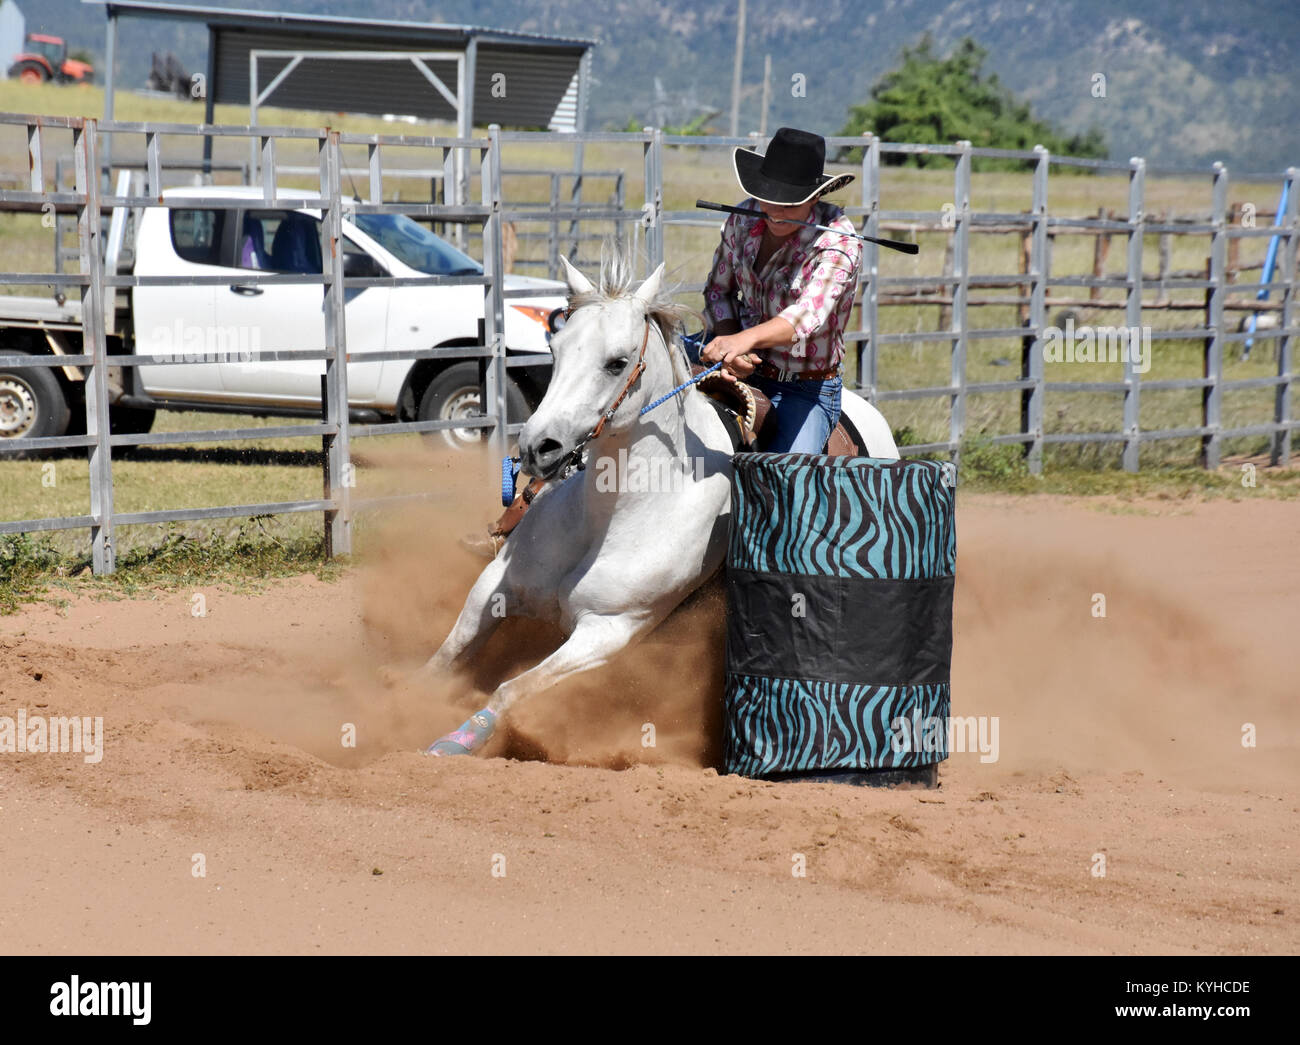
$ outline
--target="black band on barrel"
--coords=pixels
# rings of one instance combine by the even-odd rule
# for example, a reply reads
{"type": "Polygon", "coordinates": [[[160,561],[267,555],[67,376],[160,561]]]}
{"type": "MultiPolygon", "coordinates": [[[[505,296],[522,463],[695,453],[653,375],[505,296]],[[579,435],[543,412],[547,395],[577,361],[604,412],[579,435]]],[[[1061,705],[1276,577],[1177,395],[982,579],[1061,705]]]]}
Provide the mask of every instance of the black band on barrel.
{"type": "Polygon", "coordinates": [[[726,666],[729,673],[815,680],[856,685],[907,686],[947,683],[950,677],[954,577],[904,580],[766,573],[733,568],[727,570],[728,625],[726,666]]]}

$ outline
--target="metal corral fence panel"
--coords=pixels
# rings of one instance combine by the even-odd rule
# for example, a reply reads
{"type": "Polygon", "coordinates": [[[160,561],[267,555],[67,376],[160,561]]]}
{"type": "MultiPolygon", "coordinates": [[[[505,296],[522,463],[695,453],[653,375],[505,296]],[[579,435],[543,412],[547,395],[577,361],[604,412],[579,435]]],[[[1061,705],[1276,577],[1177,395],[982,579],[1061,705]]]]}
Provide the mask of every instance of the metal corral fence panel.
{"type": "MultiPolygon", "coordinates": [[[[665,259],[665,230],[672,225],[718,225],[697,211],[666,211],[664,146],[712,148],[761,147],[764,139],[664,135],[660,128],[628,133],[501,132],[494,124],[482,139],[371,135],[308,129],[148,123],[97,124],[96,120],[0,114],[0,124],[26,128],[30,174],[26,188],[0,190],[0,209],[69,212],[77,217],[79,273],[0,273],[0,284],[79,287],[86,349],[77,356],[0,356],[0,366],[86,366],[86,435],[0,442],[0,453],[85,446],[90,452],[90,510],[88,515],[0,522],[0,533],[89,528],[95,572],[113,570],[113,525],[273,513],[323,512],[328,554],[349,553],[353,514],[363,503],[351,498],[350,440],[369,435],[471,427],[490,428],[493,445],[502,453],[519,426],[506,423],[506,367],[531,360],[507,360],[504,343],[503,223],[542,222],[549,226],[548,268],[555,262],[561,237],[576,243],[579,222],[602,221],[632,226],[633,242],[643,241],[647,272],[665,259]],[[342,251],[331,250],[322,276],[146,277],[103,273],[100,214],[115,207],[168,206],[160,199],[167,162],[161,154],[162,136],[247,138],[260,157],[259,170],[276,171],[276,142],[307,139],[317,143],[320,199],[277,197],[273,178],[260,181],[266,207],[319,206],[326,235],[337,243],[344,211],[396,214],[481,227],[483,277],[345,278],[342,251]],[[326,301],[326,350],[322,353],[276,348],[259,352],[259,359],[326,360],[319,424],[142,435],[109,435],[107,367],[179,362],[179,358],[107,355],[104,324],[117,289],[148,285],[240,284],[307,283],[323,285],[326,301]],[[482,418],[372,425],[349,421],[344,306],[348,287],[481,284],[486,298],[482,343],[453,350],[457,357],[486,359],[482,418]],[[259,438],[272,436],[320,437],[327,461],[321,499],[123,514],[113,511],[112,447],[259,438]],[[634,211],[625,207],[623,172],[606,207],[581,202],[578,175],[569,205],[560,203],[562,178],[574,172],[525,171],[552,178],[548,206],[510,205],[503,199],[501,149],[504,142],[579,146],[601,143],[637,144],[642,148],[644,204],[634,211]],[[479,154],[480,204],[384,203],[384,156],[400,149],[430,155],[427,172],[450,169],[458,152],[479,154]],[[145,136],[145,191],[139,196],[101,193],[99,138],[105,134],[145,136]],[[73,133],[76,175],[74,192],[43,184],[43,135],[52,127],[73,133]],[[353,201],[340,185],[345,145],[367,149],[366,199],[353,201]]],[[[1226,168],[1160,173],[1199,174],[1212,180],[1211,211],[1205,223],[1156,223],[1146,219],[1146,161],[1117,162],[1052,156],[1040,146],[1032,152],[883,142],[869,135],[827,138],[828,148],[861,147],[860,204],[845,208],[866,235],[879,237],[891,227],[946,231],[952,238],[943,276],[881,277],[879,246],[866,242],[858,294],[856,389],[875,402],[946,398],[949,409],[948,439],[901,448],[904,454],[945,453],[957,461],[967,432],[967,402],[972,395],[1010,391],[1021,398],[1019,430],[990,434],[991,443],[1023,445],[1031,472],[1041,472],[1045,443],[1119,443],[1125,470],[1137,471],[1141,444],[1158,439],[1200,437],[1204,466],[1217,467],[1225,437],[1268,434],[1274,463],[1288,462],[1295,428],[1290,406],[1296,327],[1297,169],[1285,171],[1286,207],[1267,227],[1238,227],[1228,222],[1226,168]],[[1123,311],[1127,329],[1143,327],[1143,235],[1153,233],[1211,237],[1205,279],[1159,278],[1160,290],[1204,290],[1203,325],[1152,335],[1204,340],[1203,377],[1145,382],[1130,353],[1124,353],[1123,379],[1115,382],[1048,382],[1043,362],[1050,288],[1088,289],[1091,303],[1103,288],[1124,291],[1123,311]],[[881,156],[944,155],[953,163],[952,202],[939,211],[883,210],[881,196],[881,156]],[[1128,177],[1128,210],[1124,219],[1053,217],[1048,208],[1051,165],[1128,177]],[[1032,205],[1026,213],[984,213],[971,208],[972,159],[979,157],[1013,159],[1032,164],[1032,205]],[[1051,243],[1057,231],[1126,238],[1125,277],[1052,276],[1051,243]],[[947,344],[950,361],[948,383],[932,387],[888,388],[880,380],[880,347],[903,342],[947,344]],[[1046,396],[1080,391],[1121,393],[1124,402],[1114,431],[1045,433],[1046,396]],[[1200,389],[1203,423],[1182,428],[1141,430],[1138,407],[1144,390],[1200,389]],[[1022,233],[1022,272],[971,276],[971,234],[994,228],[1022,233]],[[1230,283],[1228,260],[1234,238],[1277,236],[1280,276],[1254,284],[1230,283]],[[1012,337],[1021,343],[1020,375],[1012,381],[970,381],[966,356],[973,341],[1012,337]],[[884,333],[880,312],[904,294],[939,294],[946,322],[934,331],[884,333]],[[1224,346],[1249,339],[1277,339],[1277,369],[1274,377],[1224,380],[1224,346]],[[1020,325],[1002,329],[979,328],[970,323],[971,288],[1012,288],[1021,307],[1020,325]],[[1225,429],[1222,394],[1240,388],[1272,388],[1276,399],[1271,422],[1225,429]],[[1228,310],[1278,313],[1277,329],[1232,333],[1224,323],[1228,310]],[[1279,293],[1278,301],[1228,302],[1228,293],[1264,289],[1279,293]]],[[[239,207],[230,197],[188,197],[184,207],[239,207]]],[[[385,352],[373,358],[416,359],[448,354],[447,350],[385,352]]]]}
{"type": "Polygon", "coordinates": [[[90,452],[90,510],[87,515],[2,522],[0,533],[89,528],[95,573],[114,570],[114,525],[299,512],[323,512],[327,555],[350,553],[353,515],[364,502],[354,502],[350,442],[353,436],[489,427],[494,445],[503,452],[508,437],[501,248],[500,145],[495,125],[484,138],[470,139],[349,134],[328,130],[98,122],[94,120],[0,114],[0,124],[26,128],[30,176],[26,188],[0,190],[0,209],[76,214],[79,235],[79,274],[0,272],[0,285],[77,286],[81,294],[83,350],[79,355],[0,355],[2,367],[85,366],[86,435],[0,441],[0,454],[85,446],[90,452]],[[314,284],[324,287],[325,350],[259,349],[257,360],[325,361],[320,424],[175,433],[109,434],[108,367],[157,364],[201,365],[207,358],[107,354],[105,325],[111,291],[141,286],[243,285],[314,284]],[[163,201],[161,136],[248,138],[260,151],[263,171],[275,171],[276,142],[296,139],[316,142],[320,198],[278,195],[273,176],[260,182],[266,208],[314,207],[321,210],[324,268],[321,275],[277,275],[243,272],[235,276],[153,277],[104,273],[101,214],[117,207],[237,208],[248,201],[225,196],[190,195],[181,200],[163,201]],[[456,349],[379,352],[367,359],[416,359],[447,355],[487,360],[483,389],[484,417],[362,426],[350,422],[346,360],[345,291],[353,287],[483,285],[486,300],[481,343],[456,349]],[[111,448],[189,442],[261,439],[269,437],[320,437],[325,460],[323,497],[315,500],[207,507],[125,514],[114,512],[111,448]],[[344,212],[396,214],[481,224],[485,244],[483,276],[344,277],[341,220],[344,212]],[[383,153],[400,149],[441,151],[444,161],[455,151],[478,152],[482,198],[477,206],[383,202],[383,153]],[[99,145],[102,134],[146,137],[145,191],[140,195],[108,195],[101,192],[99,145]],[[44,184],[44,137],[52,127],[73,133],[76,174],[75,192],[44,184]],[[362,145],[369,151],[368,198],[357,202],[344,194],[340,182],[342,147],[362,145]]]}
{"type": "MultiPolygon", "coordinates": [[[[879,245],[865,242],[858,296],[860,328],[846,339],[858,345],[856,389],[873,402],[946,398],[949,406],[948,439],[899,447],[904,455],[945,453],[957,462],[967,433],[967,404],[970,396],[1010,391],[1022,399],[1018,431],[983,433],[991,444],[1022,444],[1031,473],[1041,473],[1045,443],[1118,443],[1124,470],[1138,471],[1140,445],[1160,440],[1200,437],[1202,465],[1217,468],[1224,438],[1267,434],[1273,463],[1289,462],[1292,434],[1299,423],[1291,417],[1294,341],[1296,333],[1297,168],[1277,174],[1286,208],[1265,225],[1231,224],[1227,211],[1228,170],[1220,162],[1206,169],[1161,169],[1154,174],[1204,177],[1211,183],[1211,210],[1206,222],[1155,223],[1146,216],[1146,161],[1135,157],[1127,163],[1051,155],[1043,146],[1025,151],[973,147],[965,141],[946,146],[884,142],[869,133],[861,137],[827,137],[828,156],[841,148],[862,148],[860,205],[844,207],[864,234],[878,238],[897,228],[946,232],[952,237],[943,276],[881,277],[879,245]],[[1169,331],[1148,331],[1151,340],[1198,339],[1204,343],[1204,376],[1144,381],[1131,352],[1124,352],[1121,381],[1047,381],[1043,364],[1048,307],[1068,304],[1123,310],[1124,327],[1101,329],[1144,331],[1144,308],[1193,309],[1205,314],[1201,325],[1169,331]],[[939,211],[884,210],[881,197],[881,157],[913,154],[949,157],[953,165],[952,202],[939,211]],[[1205,303],[1144,303],[1143,236],[1209,235],[1205,278],[1159,278],[1159,290],[1204,290],[1205,303]],[[1049,211],[1049,173],[1053,166],[1128,178],[1127,214],[1122,220],[1053,216],[1049,211]],[[972,159],[980,157],[1022,161],[1032,167],[1032,207],[1025,213],[980,212],[971,207],[972,159]],[[1052,238],[1066,232],[1124,237],[1127,246],[1124,278],[1051,274],[1052,238]],[[899,389],[882,383],[879,371],[882,345],[928,342],[950,346],[950,381],[938,386],[899,389]],[[1123,399],[1115,430],[1053,433],[1043,430],[1047,394],[1117,392],[1123,399]],[[1200,425],[1143,430],[1138,423],[1142,389],[1202,391],[1200,425]],[[938,330],[888,333],[882,331],[881,309],[900,303],[900,291],[947,291],[941,299],[947,321],[938,330]],[[971,233],[996,230],[1021,232],[1025,242],[1023,272],[972,275],[971,233]],[[967,366],[968,349],[974,340],[1010,338],[1020,340],[1020,374],[1014,381],[972,381],[967,366]],[[1231,283],[1226,260],[1239,239],[1276,236],[1279,274],[1269,282],[1231,283]],[[1224,346],[1253,340],[1277,339],[1276,376],[1225,380],[1224,346]],[[1013,288],[1022,307],[1020,324],[1009,328],[979,328],[971,320],[972,286],[1013,288]],[[1222,418],[1225,391],[1274,388],[1273,419],[1249,426],[1225,427],[1222,418]],[[1231,332],[1224,321],[1228,311],[1277,314],[1277,329],[1231,332]],[[1049,288],[1081,288],[1089,291],[1087,302],[1047,298],[1049,288]],[[1279,295],[1276,301],[1230,301],[1227,294],[1267,290],[1279,295]],[[1123,290],[1123,304],[1099,301],[1101,289],[1123,290]]],[[[655,130],[647,153],[646,176],[662,189],[664,146],[714,148],[761,147],[764,139],[664,135],[655,130]]],[[[646,242],[653,264],[664,258],[664,225],[718,223],[693,211],[663,212],[661,191],[646,191],[649,212],[646,242]]],[[[703,282],[685,289],[703,291],[703,282]]]]}

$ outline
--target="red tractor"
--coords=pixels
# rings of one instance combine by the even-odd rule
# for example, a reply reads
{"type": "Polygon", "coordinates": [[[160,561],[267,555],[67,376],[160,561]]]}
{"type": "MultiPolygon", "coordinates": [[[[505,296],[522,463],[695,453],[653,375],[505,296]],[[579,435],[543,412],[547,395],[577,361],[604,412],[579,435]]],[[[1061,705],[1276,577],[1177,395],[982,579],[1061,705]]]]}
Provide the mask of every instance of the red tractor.
{"type": "Polygon", "coordinates": [[[28,51],[17,55],[8,71],[9,77],[15,77],[25,83],[42,83],[52,81],[63,83],[89,83],[93,81],[93,68],[89,63],[67,58],[67,45],[62,37],[33,33],[27,36],[28,51]]]}

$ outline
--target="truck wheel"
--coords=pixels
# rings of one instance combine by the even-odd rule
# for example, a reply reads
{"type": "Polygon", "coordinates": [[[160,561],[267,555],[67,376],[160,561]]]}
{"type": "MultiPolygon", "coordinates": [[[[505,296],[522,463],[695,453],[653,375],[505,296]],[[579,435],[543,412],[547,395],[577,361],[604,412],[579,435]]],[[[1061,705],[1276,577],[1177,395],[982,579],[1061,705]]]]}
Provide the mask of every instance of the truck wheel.
{"type": "MultiPolygon", "coordinates": [[[[417,415],[419,421],[446,420],[476,416],[481,413],[478,363],[464,362],[449,367],[435,378],[422,397],[417,415]]],[[[449,428],[426,434],[426,441],[433,446],[462,450],[479,446],[484,438],[485,428],[449,428]]],[[[526,420],[530,413],[528,402],[516,382],[509,380],[507,388],[507,416],[510,423],[517,423],[526,420]]]]}
{"type": "Polygon", "coordinates": [[[63,435],[67,429],[70,416],[70,411],[61,387],[50,367],[0,369],[0,439],[55,437],[63,435]]]}

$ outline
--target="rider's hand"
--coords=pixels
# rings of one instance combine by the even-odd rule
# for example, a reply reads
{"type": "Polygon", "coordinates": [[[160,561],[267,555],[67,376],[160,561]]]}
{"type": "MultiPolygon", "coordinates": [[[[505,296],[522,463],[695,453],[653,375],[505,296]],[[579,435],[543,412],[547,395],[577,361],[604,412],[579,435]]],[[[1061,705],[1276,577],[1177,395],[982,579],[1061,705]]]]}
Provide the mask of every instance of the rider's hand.
{"type": "Polygon", "coordinates": [[[761,361],[760,357],[754,353],[749,353],[734,358],[722,368],[719,372],[724,378],[734,383],[735,381],[748,378],[754,371],[761,361]]]}
{"type": "Polygon", "coordinates": [[[702,348],[701,361],[711,365],[724,360],[724,365],[719,372],[726,380],[734,382],[750,376],[762,358],[752,351],[753,338],[743,333],[717,336],[702,348]]]}

